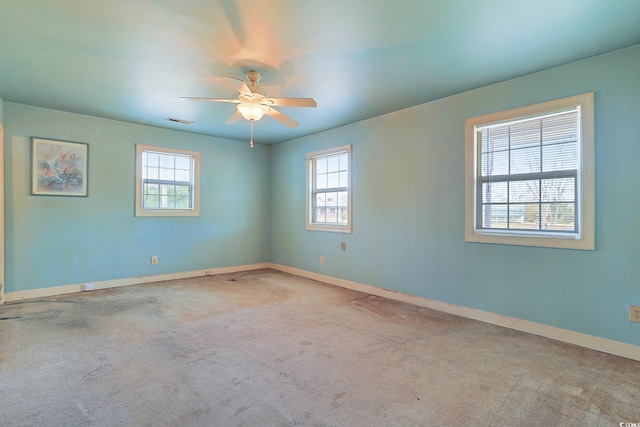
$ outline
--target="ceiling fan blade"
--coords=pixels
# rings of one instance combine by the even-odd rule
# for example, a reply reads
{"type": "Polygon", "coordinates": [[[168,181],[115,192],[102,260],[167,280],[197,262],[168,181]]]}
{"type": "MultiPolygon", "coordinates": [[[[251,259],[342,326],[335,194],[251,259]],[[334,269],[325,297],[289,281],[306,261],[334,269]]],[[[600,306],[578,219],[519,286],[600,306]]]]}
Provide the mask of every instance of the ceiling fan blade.
{"type": "Polygon", "coordinates": [[[212,98],[192,97],[179,97],[179,100],[203,101],[213,102],[240,103],[240,99],[220,98],[212,98]]]}
{"type": "Polygon", "coordinates": [[[318,106],[316,102],[313,98],[273,98],[269,97],[262,102],[269,105],[278,106],[305,107],[310,107],[314,108],[318,106]]]}
{"type": "Polygon", "coordinates": [[[252,93],[248,86],[244,80],[234,76],[228,75],[227,78],[231,79],[239,92],[242,94],[250,94],[252,93]]]}
{"type": "Polygon", "coordinates": [[[272,108],[268,108],[270,109],[265,114],[272,118],[290,128],[298,127],[298,123],[289,117],[272,108]]]}
{"type": "Polygon", "coordinates": [[[242,120],[242,114],[238,111],[235,112],[235,113],[231,115],[227,121],[226,120],[225,124],[236,124],[241,118],[242,120]]]}

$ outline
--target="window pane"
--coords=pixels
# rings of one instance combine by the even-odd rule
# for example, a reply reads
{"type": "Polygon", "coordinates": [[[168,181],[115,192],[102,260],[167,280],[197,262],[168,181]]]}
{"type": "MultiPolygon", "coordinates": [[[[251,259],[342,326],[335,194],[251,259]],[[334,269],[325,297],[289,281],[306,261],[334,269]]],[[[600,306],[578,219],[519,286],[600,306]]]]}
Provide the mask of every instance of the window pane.
{"type": "Polygon", "coordinates": [[[578,136],[577,115],[577,111],[572,112],[545,118],[543,119],[542,140],[542,144],[549,144],[570,141],[577,141],[578,136]]]}
{"type": "Polygon", "coordinates": [[[338,221],[338,212],[336,207],[328,207],[326,210],[326,222],[329,223],[337,223],[338,221]]]}
{"type": "Polygon", "coordinates": [[[345,172],[340,172],[339,188],[340,187],[347,188],[348,186],[348,172],[344,171],[345,172]]]}
{"type": "Polygon", "coordinates": [[[534,147],[540,145],[540,120],[533,120],[515,124],[510,127],[510,145],[512,149],[518,148],[534,147]]]}
{"type": "Polygon", "coordinates": [[[566,143],[547,146],[542,147],[543,158],[542,165],[545,172],[576,169],[578,160],[577,143],[575,142],[566,143]]]}
{"type": "Polygon", "coordinates": [[[509,149],[509,136],[508,127],[500,127],[496,128],[487,129],[482,132],[482,153],[497,151],[503,151],[509,149]]]}
{"type": "Polygon", "coordinates": [[[339,170],[342,171],[347,171],[348,169],[348,156],[346,153],[339,155],[339,170]]]}
{"type": "Polygon", "coordinates": [[[323,223],[326,222],[326,208],[322,207],[320,207],[315,210],[316,214],[315,222],[321,222],[323,223]]]}
{"type": "Polygon", "coordinates": [[[159,171],[159,179],[162,180],[171,180],[171,181],[175,180],[175,173],[174,169],[170,169],[160,168],[159,171]]]}
{"type": "Polygon", "coordinates": [[[348,209],[346,208],[338,208],[338,212],[337,219],[339,223],[346,224],[348,221],[348,209]]]}
{"type": "Polygon", "coordinates": [[[175,180],[181,182],[189,182],[190,180],[190,171],[186,170],[176,170],[175,173],[175,180]]]}
{"type": "Polygon", "coordinates": [[[482,210],[482,223],[484,228],[498,228],[507,229],[507,205],[483,205],[482,210]]]}
{"type": "Polygon", "coordinates": [[[335,172],[339,171],[339,156],[332,156],[327,158],[328,164],[328,172],[335,172]]]}
{"type": "Polygon", "coordinates": [[[159,186],[160,185],[156,184],[145,183],[143,186],[143,193],[146,194],[159,194],[159,186]]]}
{"type": "Polygon", "coordinates": [[[175,197],[176,208],[185,209],[187,209],[191,207],[189,201],[189,197],[187,196],[181,195],[175,197]]]}
{"type": "Polygon", "coordinates": [[[165,195],[174,195],[175,193],[175,188],[173,185],[169,185],[163,184],[161,185],[160,186],[160,194],[165,195]]]}
{"type": "Polygon", "coordinates": [[[575,202],[576,197],[575,188],[575,178],[571,177],[572,178],[567,178],[547,179],[542,181],[542,202],[561,202],[565,201],[570,202],[575,202]]]}
{"type": "Polygon", "coordinates": [[[325,193],[319,193],[317,194],[316,195],[316,207],[322,207],[326,206],[326,198],[325,193]]]}
{"type": "Polygon", "coordinates": [[[490,176],[507,175],[509,172],[509,151],[502,151],[504,152],[499,152],[482,154],[482,176],[490,176]]]}
{"type": "Polygon", "coordinates": [[[178,169],[189,170],[191,167],[191,158],[187,156],[176,156],[175,159],[175,168],[178,169]]]}
{"type": "Polygon", "coordinates": [[[318,174],[327,172],[327,159],[326,157],[322,157],[315,160],[317,172],[318,174]]]}
{"type": "Polygon", "coordinates": [[[187,198],[190,194],[190,187],[186,185],[178,185],[175,187],[176,195],[183,196],[187,196],[187,198]]]}
{"type": "Polygon", "coordinates": [[[318,174],[316,180],[316,188],[319,189],[324,189],[328,188],[328,181],[327,174],[318,174]]]}
{"type": "Polygon", "coordinates": [[[499,203],[508,201],[507,196],[507,182],[489,182],[487,183],[483,183],[482,192],[482,203],[499,203]]]}
{"type": "Polygon", "coordinates": [[[530,229],[534,229],[539,230],[540,228],[540,204],[536,203],[537,204],[526,204],[524,207],[524,222],[530,224],[530,229]]]}
{"type": "Polygon", "coordinates": [[[538,202],[539,198],[540,188],[539,189],[540,181],[538,180],[528,180],[524,181],[514,181],[509,184],[509,203],[520,202],[538,202]]]}
{"type": "Polygon", "coordinates": [[[152,167],[145,167],[147,168],[143,168],[143,174],[142,178],[145,179],[158,179],[159,175],[159,173],[158,168],[152,167]]]}
{"type": "Polygon", "coordinates": [[[159,207],[159,196],[157,195],[145,195],[143,199],[143,206],[146,208],[155,208],[159,207]]]}
{"type": "Polygon", "coordinates": [[[347,207],[348,205],[348,192],[339,192],[338,195],[338,205],[343,207],[347,207]]]}
{"type": "Polygon", "coordinates": [[[509,228],[524,229],[531,229],[532,225],[525,222],[525,205],[521,204],[509,204],[509,228]]]}
{"type": "Polygon", "coordinates": [[[155,153],[147,152],[143,154],[143,165],[151,166],[155,167],[159,166],[159,154],[155,153]]]}
{"type": "Polygon", "coordinates": [[[174,160],[175,156],[171,155],[168,155],[163,154],[159,155],[159,162],[160,162],[159,166],[162,168],[173,168],[175,167],[174,160]]]}
{"type": "Polygon", "coordinates": [[[329,192],[324,194],[326,194],[326,205],[329,207],[334,207],[338,205],[338,193],[336,192],[329,192]]]}
{"type": "Polygon", "coordinates": [[[340,181],[340,173],[338,172],[328,173],[328,188],[335,188],[339,187],[340,181]]]}
{"type": "Polygon", "coordinates": [[[574,231],[575,225],[575,205],[572,203],[546,203],[542,205],[542,215],[543,229],[559,231],[574,231]]]}
{"type": "Polygon", "coordinates": [[[511,174],[529,173],[536,172],[540,172],[541,168],[540,159],[540,150],[538,146],[533,148],[529,148],[514,150],[511,151],[511,174]]]}

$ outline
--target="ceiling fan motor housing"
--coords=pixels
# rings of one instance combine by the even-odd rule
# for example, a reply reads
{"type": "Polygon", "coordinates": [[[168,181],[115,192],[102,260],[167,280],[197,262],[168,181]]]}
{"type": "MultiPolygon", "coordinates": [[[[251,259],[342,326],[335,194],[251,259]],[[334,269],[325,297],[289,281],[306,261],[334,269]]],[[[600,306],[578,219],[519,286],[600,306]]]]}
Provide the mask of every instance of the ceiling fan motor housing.
{"type": "Polygon", "coordinates": [[[246,78],[252,83],[248,86],[252,93],[255,93],[263,95],[263,97],[266,97],[266,93],[264,89],[256,84],[261,78],[261,73],[254,70],[250,70],[245,73],[246,78]]]}
{"type": "Polygon", "coordinates": [[[261,73],[257,71],[253,70],[250,70],[245,73],[245,74],[247,78],[251,83],[255,85],[261,78],[261,73]]]}

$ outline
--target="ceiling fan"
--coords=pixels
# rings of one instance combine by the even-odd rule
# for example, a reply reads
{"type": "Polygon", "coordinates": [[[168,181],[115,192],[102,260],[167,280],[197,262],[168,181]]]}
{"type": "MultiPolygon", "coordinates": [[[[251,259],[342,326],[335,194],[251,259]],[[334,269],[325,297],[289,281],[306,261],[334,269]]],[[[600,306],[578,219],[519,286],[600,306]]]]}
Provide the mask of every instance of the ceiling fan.
{"type": "Polygon", "coordinates": [[[244,73],[250,84],[248,85],[244,80],[234,76],[226,76],[236,85],[239,95],[237,99],[233,98],[213,98],[191,97],[180,97],[179,100],[187,100],[200,101],[233,103],[237,104],[237,111],[233,113],[224,124],[236,124],[242,117],[251,123],[251,135],[250,146],[253,147],[253,122],[261,120],[266,115],[290,128],[298,126],[297,122],[272,107],[311,107],[315,108],[317,104],[313,98],[281,98],[267,97],[264,89],[256,84],[261,78],[261,73],[255,70],[251,70],[244,73]]]}

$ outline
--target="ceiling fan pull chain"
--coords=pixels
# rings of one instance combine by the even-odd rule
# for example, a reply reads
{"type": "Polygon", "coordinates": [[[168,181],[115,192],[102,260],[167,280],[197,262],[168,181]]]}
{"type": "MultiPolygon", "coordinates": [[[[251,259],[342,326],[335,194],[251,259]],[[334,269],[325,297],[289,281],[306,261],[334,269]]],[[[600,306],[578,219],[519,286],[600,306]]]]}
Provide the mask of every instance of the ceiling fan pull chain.
{"type": "Polygon", "coordinates": [[[253,121],[250,121],[250,142],[249,144],[250,148],[254,148],[253,135],[253,121]]]}

